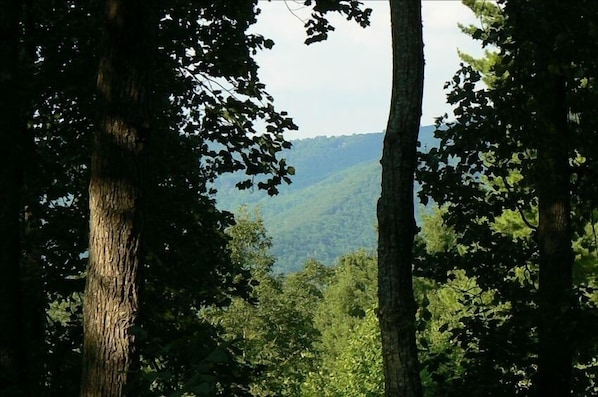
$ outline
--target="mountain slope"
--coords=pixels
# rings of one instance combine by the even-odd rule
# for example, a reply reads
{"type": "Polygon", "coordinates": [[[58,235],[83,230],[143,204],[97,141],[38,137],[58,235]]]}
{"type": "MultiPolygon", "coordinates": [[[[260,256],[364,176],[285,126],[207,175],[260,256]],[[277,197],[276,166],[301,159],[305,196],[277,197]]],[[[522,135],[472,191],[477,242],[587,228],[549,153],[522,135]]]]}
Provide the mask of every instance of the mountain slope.
{"type": "Polygon", "coordinates": [[[328,264],[332,263],[338,256],[361,247],[374,250],[376,242],[375,224],[376,220],[375,207],[380,191],[380,180],[377,162],[370,161],[346,168],[313,185],[299,191],[295,194],[280,198],[279,206],[289,209],[269,216],[264,212],[265,224],[273,238],[273,254],[279,259],[278,266],[281,270],[299,270],[306,258],[313,258],[328,264]]]}
{"type": "MultiPolygon", "coordinates": [[[[383,132],[339,137],[323,137],[294,141],[293,148],[286,153],[287,162],[295,167],[296,174],[291,185],[281,187],[279,196],[270,197],[260,191],[238,191],[234,186],[240,178],[234,175],[222,176],[215,185],[219,207],[234,212],[242,205],[253,207],[259,206],[268,232],[273,238],[273,253],[277,258],[276,271],[284,272],[298,270],[309,257],[330,264],[339,256],[362,247],[371,250],[376,248],[376,203],[380,193],[380,168],[379,161],[382,151],[383,132]]],[[[422,147],[434,146],[433,127],[423,127],[419,134],[422,147]]]]}

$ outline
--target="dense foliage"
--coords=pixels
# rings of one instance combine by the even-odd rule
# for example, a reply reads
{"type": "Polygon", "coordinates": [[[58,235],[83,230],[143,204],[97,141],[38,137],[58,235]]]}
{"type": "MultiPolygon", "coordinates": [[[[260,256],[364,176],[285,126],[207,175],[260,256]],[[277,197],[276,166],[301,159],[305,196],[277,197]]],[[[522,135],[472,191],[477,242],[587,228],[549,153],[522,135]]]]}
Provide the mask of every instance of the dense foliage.
{"type": "MultiPolygon", "coordinates": [[[[248,365],[256,367],[250,389],[259,395],[302,396],[382,396],[384,392],[381,349],[377,313],[377,263],[375,255],[362,250],[345,255],[329,269],[312,260],[305,263],[301,271],[284,276],[275,276],[267,272],[277,260],[269,254],[270,240],[259,214],[251,214],[243,210],[237,224],[229,229],[233,252],[242,253],[244,266],[251,271],[256,282],[251,299],[236,299],[226,308],[204,313],[212,322],[224,328],[225,337],[246,353],[242,356],[248,365]]],[[[483,289],[475,277],[470,277],[462,270],[453,270],[443,283],[426,277],[418,277],[413,281],[419,308],[417,315],[417,337],[422,367],[421,375],[426,396],[461,395],[466,388],[475,389],[467,373],[468,369],[488,362],[480,362],[480,355],[485,351],[488,341],[474,336],[476,331],[469,328],[481,316],[507,322],[511,314],[511,305],[496,302],[498,291],[483,289]]],[[[454,231],[443,224],[443,210],[435,209],[424,217],[421,236],[418,240],[418,252],[439,255],[457,249],[454,231]]]]}
{"type": "MultiPolygon", "coordinates": [[[[160,3],[153,88],[153,133],[149,153],[140,323],[133,329],[141,363],[134,374],[138,395],[254,396],[382,396],[384,392],[375,255],[367,249],[375,229],[374,201],[379,193],[379,146],[362,136],[341,141],[319,137],[306,161],[280,155],[289,145],[282,132],[296,127],[286,113],[277,111],[259,78],[253,55],[274,45],[269,39],[247,32],[259,13],[257,2],[168,0],[160,3]],[[264,219],[282,219],[268,234],[260,216],[243,209],[234,217],[217,206],[213,188],[250,188],[254,185],[269,195],[280,191],[279,210],[264,207],[264,219]],[[296,165],[298,197],[282,186],[294,174],[296,165]],[[332,162],[332,155],[345,152],[356,163],[332,162]],[[219,185],[214,181],[226,172],[237,173],[219,185]],[[280,270],[298,270],[281,276],[280,270]]],[[[423,187],[421,201],[433,200],[422,217],[415,251],[416,337],[425,396],[526,396],[538,391],[542,325],[553,319],[571,356],[571,392],[578,397],[598,394],[598,289],[596,158],[598,10],[594,1],[525,1],[465,1],[483,21],[482,28],[462,27],[490,48],[482,60],[463,55],[464,64],[447,87],[455,118],[438,120],[438,144],[423,145],[418,176],[423,187]],[[570,219],[571,287],[554,296],[563,297],[566,316],[551,318],[542,310],[540,204],[553,168],[538,160],[547,147],[565,157],[570,219]],[[563,104],[567,135],[562,147],[549,146],[555,134],[546,103],[563,104]],[[554,79],[563,84],[562,97],[550,97],[554,79]]],[[[88,192],[92,136],[98,127],[96,80],[102,9],[101,1],[3,1],[0,72],[2,160],[2,313],[0,395],[74,396],[79,394],[82,338],[82,297],[88,257],[88,192]]],[[[304,1],[314,11],[306,26],[309,43],[322,39],[333,30],[324,16],[335,10],[365,26],[369,12],[354,1],[304,1]]]]}
{"type": "MultiPolygon", "coordinates": [[[[272,47],[273,42],[259,35],[246,33],[259,12],[257,1],[240,4],[227,1],[189,2],[176,0],[160,4],[155,53],[152,74],[152,138],[150,144],[146,232],[141,324],[135,331],[140,345],[142,389],[151,395],[186,391],[206,395],[244,393],[242,368],[234,370],[233,352],[220,340],[216,329],[197,318],[201,308],[226,304],[231,296],[246,295],[248,278],[227,253],[224,229],[233,222],[230,214],[216,210],[208,183],[221,173],[241,170],[248,176],[237,184],[241,189],[255,185],[273,195],[280,183],[288,182],[293,170],[278,154],[291,145],[282,138],[283,130],[297,128],[285,112],[277,112],[256,73],[255,52],[272,47]],[[264,130],[259,132],[253,124],[258,120],[264,120],[264,130]]],[[[16,49],[5,58],[20,68],[18,85],[3,87],[3,98],[12,92],[18,124],[3,126],[2,134],[14,140],[17,157],[6,157],[21,176],[22,185],[5,185],[1,197],[15,203],[13,214],[20,217],[20,226],[10,231],[21,239],[10,243],[6,249],[22,251],[22,260],[12,258],[21,274],[5,272],[7,284],[16,288],[4,297],[3,307],[15,309],[23,318],[14,317],[14,324],[23,324],[24,333],[10,340],[3,339],[3,346],[24,338],[27,342],[18,354],[23,358],[14,390],[2,380],[3,392],[31,395],[76,395],[79,386],[81,342],[81,293],[84,285],[88,238],[88,189],[92,134],[99,126],[95,84],[105,4],[99,1],[7,2],[6,17],[12,22],[7,49],[16,49]]],[[[306,27],[311,41],[325,38],[325,33],[333,29],[324,18],[325,13],[338,10],[365,27],[369,13],[356,2],[308,2],[315,9],[306,27]]],[[[3,63],[0,74],[12,76],[11,63],[3,63]]],[[[134,113],[124,115],[133,125],[141,122],[134,113]]]]}
{"type": "Polygon", "coordinates": [[[439,118],[437,136],[441,140],[440,147],[423,155],[419,179],[422,184],[422,197],[430,197],[445,207],[444,219],[455,232],[456,249],[427,258],[422,265],[425,273],[438,280],[445,280],[447,272],[459,269],[476,278],[482,290],[494,293],[493,306],[504,305],[505,313],[480,309],[476,316],[465,322],[466,328],[454,335],[464,346],[476,339],[484,349],[466,349],[467,367],[461,391],[473,395],[528,395],[546,390],[552,382],[560,389],[573,389],[576,395],[595,394],[595,360],[585,354],[596,349],[593,326],[596,317],[594,272],[596,264],[595,249],[580,242],[592,240],[596,192],[586,178],[595,171],[596,128],[587,123],[595,123],[596,77],[595,50],[595,44],[586,43],[596,26],[583,15],[596,15],[595,3],[578,2],[567,9],[554,2],[497,2],[468,1],[469,6],[486,22],[482,28],[467,27],[463,28],[491,49],[482,60],[464,56],[467,61],[448,84],[448,102],[454,106],[454,121],[439,118]],[[554,217],[557,208],[566,208],[563,218],[554,217]],[[561,220],[570,219],[570,226],[558,228],[561,220]],[[527,23],[533,18],[540,18],[536,24],[527,23]],[[548,376],[558,365],[561,370],[548,376]],[[480,85],[482,78],[489,86],[480,85]]]}

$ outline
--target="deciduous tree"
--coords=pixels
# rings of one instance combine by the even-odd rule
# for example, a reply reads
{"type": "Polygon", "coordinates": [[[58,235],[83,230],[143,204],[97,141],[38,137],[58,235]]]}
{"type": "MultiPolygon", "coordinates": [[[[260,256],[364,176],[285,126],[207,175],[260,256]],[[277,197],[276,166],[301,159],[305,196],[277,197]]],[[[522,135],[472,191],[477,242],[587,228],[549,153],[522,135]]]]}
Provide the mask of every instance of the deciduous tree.
{"type": "Polygon", "coordinates": [[[413,245],[416,228],[414,217],[413,188],[414,176],[417,160],[416,151],[422,104],[424,62],[420,0],[390,0],[392,35],[393,75],[390,113],[386,130],[382,160],[382,191],[377,210],[379,231],[378,248],[378,275],[379,317],[382,342],[386,396],[420,397],[422,390],[415,337],[415,319],[416,305],[413,295],[412,272],[413,245]]]}
{"type": "Polygon", "coordinates": [[[90,186],[90,245],[84,308],[83,368],[81,386],[81,396],[113,396],[136,395],[133,372],[138,371],[138,349],[135,332],[139,314],[139,292],[141,284],[141,269],[143,265],[142,234],[144,215],[144,191],[147,168],[147,146],[153,126],[151,103],[153,90],[152,81],[157,23],[157,3],[123,0],[108,0],[105,4],[105,30],[97,82],[101,118],[93,149],[90,186]]]}
{"type": "MultiPolygon", "coordinates": [[[[533,390],[539,394],[569,395],[575,388],[572,374],[575,346],[572,324],[587,323],[582,314],[592,306],[580,307],[578,302],[585,301],[584,286],[574,286],[572,274],[576,266],[572,244],[595,208],[595,189],[585,183],[587,176],[595,172],[595,135],[589,121],[596,120],[595,59],[595,25],[585,15],[596,15],[595,3],[579,2],[567,7],[557,2],[525,2],[501,1],[498,6],[491,6],[484,27],[470,30],[474,37],[499,48],[490,61],[464,66],[448,85],[452,88],[447,99],[458,107],[454,112],[456,122],[447,122],[445,131],[438,131],[442,147],[424,156],[425,192],[441,203],[449,202],[447,219],[457,233],[457,241],[466,253],[458,260],[485,287],[496,288],[502,299],[512,303],[508,329],[498,323],[471,330],[485,329],[487,343],[498,344],[503,337],[514,346],[509,354],[494,358],[494,363],[503,362],[488,379],[486,393],[496,387],[492,393],[529,394],[530,383],[525,379],[534,378],[533,390]],[[513,236],[505,234],[505,221],[516,216],[526,231],[513,236]],[[481,71],[489,87],[480,87],[481,71]],[[455,188],[445,190],[447,184],[455,188]]],[[[476,7],[484,2],[468,2],[476,7]]],[[[576,381],[583,378],[591,375],[587,372],[576,381]]]]}

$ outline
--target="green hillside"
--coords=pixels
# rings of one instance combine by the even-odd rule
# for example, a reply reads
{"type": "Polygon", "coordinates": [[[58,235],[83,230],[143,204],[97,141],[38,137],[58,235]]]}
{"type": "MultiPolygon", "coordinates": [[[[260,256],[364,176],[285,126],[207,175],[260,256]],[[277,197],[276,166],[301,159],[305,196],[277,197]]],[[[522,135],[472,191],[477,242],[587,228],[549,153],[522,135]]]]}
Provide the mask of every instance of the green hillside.
{"type": "Polygon", "coordinates": [[[376,217],[375,208],[380,189],[379,166],[377,162],[370,161],[346,168],[313,185],[309,186],[295,194],[282,196],[273,200],[278,207],[287,209],[274,214],[264,211],[265,224],[273,238],[273,253],[279,260],[280,270],[299,270],[305,260],[310,257],[330,265],[338,256],[362,247],[373,249],[376,241],[375,228],[376,217]]]}
{"type": "MultiPolygon", "coordinates": [[[[365,162],[378,161],[381,153],[383,134],[379,133],[334,137],[319,137],[293,141],[293,147],[284,154],[287,162],[295,167],[296,173],[292,178],[293,184],[281,186],[280,195],[291,194],[322,181],[328,177],[349,167],[365,162]]],[[[218,201],[222,208],[229,209],[234,209],[241,205],[257,203],[268,197],[266,193],[259,191],[240,191],[234,186],[241,178],[236,175],[222,175],[215,186],[218,190],[218,201]]]]}
{"type": "MultiPolygon", "coordinates": [[[[376,244],[376,202],[380,193],[380,168],[379,161],[382,151],[383,132],[337,137],[320,137],[295,141],[285,157],[297,170],[291,185],[283,186],[278,196],[270,197],[260,191],[238,191],[234,185],[240,178],[234,175],[228,175],[220,179],[215,186],[218,191],[217,199],[220,208],[235,211],[242,205],[260,208],[266,228],[273,239],[273,253],[277,258],[276,271],[284,272],[298,270],[308,258],[314,258],[326,264],[332,264],[339,256],[362,247],[374,251],[376,244]]],[[[423,147],[433,145],[433,127],[423,127],[420,133],[423,147]]]]}

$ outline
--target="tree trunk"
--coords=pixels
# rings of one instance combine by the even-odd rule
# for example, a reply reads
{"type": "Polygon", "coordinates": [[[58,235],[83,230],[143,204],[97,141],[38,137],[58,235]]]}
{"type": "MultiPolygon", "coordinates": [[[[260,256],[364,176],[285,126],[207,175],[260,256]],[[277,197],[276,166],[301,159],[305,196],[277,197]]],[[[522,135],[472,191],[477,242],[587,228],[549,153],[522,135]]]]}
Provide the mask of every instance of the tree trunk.
{"type": "Polygon", "coordinates": [[[389,397],[409,397],[422,396],[422,390],[415,337],[415,320],[416,304],[413,296],[412,273],[413,244],[416,231],[414,215],[413,188],[417,146],[423,91],[423,77],[424,63],[420,0],[390,0],[393,56],[393,78],[391,108],[384,141],[382,160],[382,192],[378,204],[379,239],[378,243],[379,317],[382,341],[385,382],[385,395],[389,397]]]}
{"type": "Polygon", "coordinates": [[[19,214],[21,209],[22,167],[21,157],[23,137],[23,124],[20,100],[22,95],[21,84],[18,74],[20,40],[19,27],[22,3],[18,0],[1,0],[0,5],[0,68],[0,267],[0,318],[2,322],[0,329],[0,395],[13,396],[27,395],[26,379],[27,375],[23,336],[22,297],[20,266],[21,247],[19,214]]]}
{"type": "Polygon", "coordinates": [[[146,172],[147,142],[149,136],[151,114],[150,110],[152,62],[153,58],[156,2],[137,0],[106,0],[106,14],[105,35],[97,82],[101,121],[95,139],[92,156],[90,190],[90,244],[84,307],[84,342],[81,396],[112,397],[135,394],[135,371],[138,371],[135,335],[139,308],[140,271],[142,266],[143,187],[146,172]]]}
{"type": "Polygon", "coordinates": [[[572,40],[572,32],[562,19],[568,16],[565,11],[570,7],[556,0],[534,0],[523,3],[509,2],[506,14],[512,25],[511,36],[518,45],[513,58],[513,79],[526,88],[533,101],[534,108],[531,114],[530,130],[537,152],[533,181],[538,199],[538,217],[537,240],[539,252],[538,324],[538,368],[534,384],[534,393],[538,396],[570,396],[572,387],[573,338],[572,327],[572,270],[574,262],[574,254],[572,248],[571,195],[569,158],[573,151],[572,144],[575,140],[569,128],[568,89],[567,83],[571,62],[569,50],[562,48],[563,37],[572,40]],[[533,17],[542,22],[535,24],[528,23],[533,17]]]}
{"type": "Polygon", "coordinates": [[[569,137],[567,125],[566,86],[563,76],[553,76],[547,71],[547,77],[542,80],[547,94],[537,98],[542,98],[539,115],[542,120],[538,138],[539,146],[538,152],[537,187],[539,206],[538,240],[540,257],[539,300],[539,330],[538,371],[537,388],[538,396],[569,396],[571,392],[572,366],[572,334],[570,336],[572,299],[572,270],[574,259],[572,248],[569,155],[569,137]]]}

